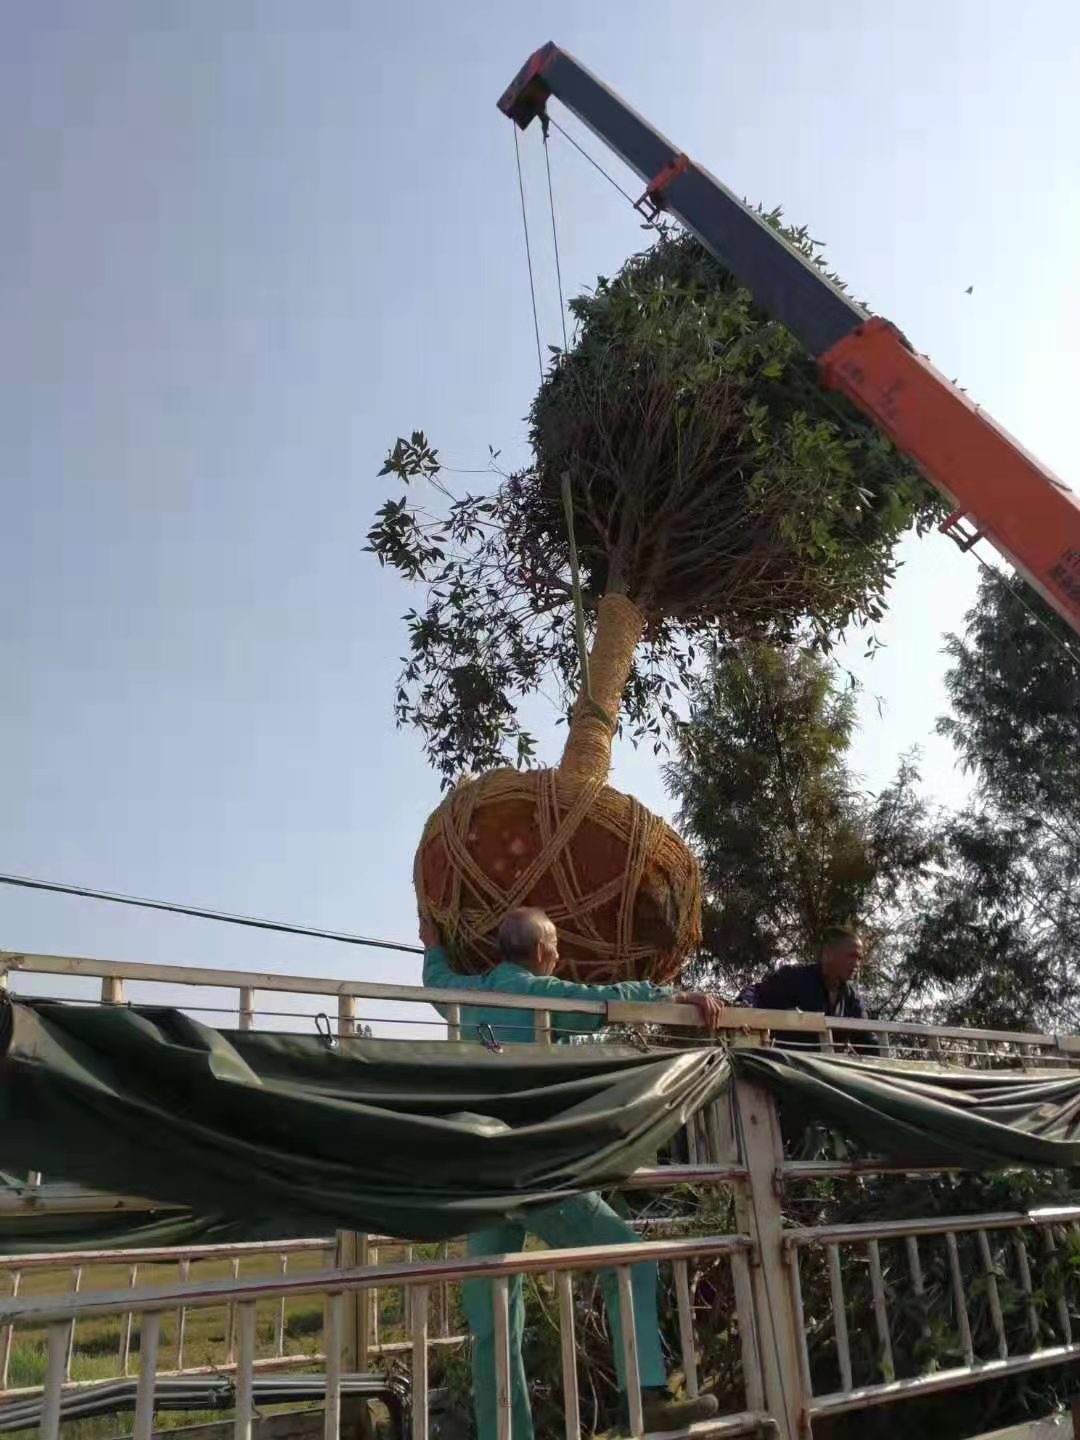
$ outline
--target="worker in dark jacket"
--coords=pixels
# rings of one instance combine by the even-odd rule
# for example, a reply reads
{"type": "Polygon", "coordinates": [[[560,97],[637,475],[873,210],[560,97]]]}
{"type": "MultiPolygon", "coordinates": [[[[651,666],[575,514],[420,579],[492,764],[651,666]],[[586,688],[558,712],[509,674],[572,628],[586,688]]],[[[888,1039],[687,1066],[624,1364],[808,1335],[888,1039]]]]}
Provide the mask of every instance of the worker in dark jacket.
{"type": "MultiPolygon", "coordinates": [[[[851,983],[857,973],[863,958],[863,945],[857,931],[836,926],[826,932],[818,961],[812,964],[783,966],[743,989],[736,998],[735,1005],[762,1009],[795,1010],[841,1018],[866,1019],[862,1000],[851,983]]],[[[793,1034],[791,1038],[794,1042],[816,1043],[811,1036],[793,1034]]]]}

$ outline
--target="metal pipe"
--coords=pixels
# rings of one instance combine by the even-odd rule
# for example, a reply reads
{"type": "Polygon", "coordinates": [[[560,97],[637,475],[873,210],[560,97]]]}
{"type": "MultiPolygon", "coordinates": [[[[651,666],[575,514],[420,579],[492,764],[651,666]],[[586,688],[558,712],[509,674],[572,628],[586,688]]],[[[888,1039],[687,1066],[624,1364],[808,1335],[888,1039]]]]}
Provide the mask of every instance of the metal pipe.
{"type": "Polygon", "coordinates": [[[570,1274],[564,1271],[556,1274],[555,1281],[560,1313],[560,1333],[563,1398],[566,1440],[580,1440],[580,1409],[576,1365],[575,1320],[572,1281],[570,1274]]]}
{"type": "Polygon", "coordinates": [[[940,1217],[871,1223],[800,1228],[792,1230],[785,1235],[784,1244],[789,1247],[835,1242],[842,1243],[865,1243],[870,1240],[897,1240],[916,1235],[925,1236],[961,1232],[1028,1227],[1039,1227],[1065,1223],[1080,1216],[1080,1207],[1063,1207],[1025,1212],[1007,1212],[965,1216],[940,1217]]]}
{"type": "Polygon", "coordinates": [[[673,1265],[676,1288],[681,1356],[686,1390],[689,1397],[696,1398],[699,1393],[699,1387],[695,1339],[689,1287],[688,1261],[678,1260],[673,1265]]]}
{"type": "Polygon", "coordinates": [[[343,1335],[344,1307],[344,1295],[340,1291],[327,1296],[324,1440],[339,1440],[341,1413],[341,1358],[343,1335]]]}
{"type": "MultiPolygon", "coordinates": [[[[192,1307],[268,1297],[311,1295],[422,1282],[427,1283],[564,1270],[584,1270],[647,1262],[724,1255],[749,1251],[752,1245],[746,1234],[721,1235],[518,1253],[507,1256],[460,1258],[317,1272],[280,1279],[276,1277],[249,1277],[237,1282],[222,1280],[149,1288],[139,1296],[144,1309],[168,1309],[182,1302],[192,1307]]],[[[122,1313],[131,1304],[128,1292],[83,1292],[67,1302],[53,1295],[0,1301],[0,1324],[9,1320],[41,1323],[78,1316],[122,1313]]]]}
{"type": "Polygon", "coordinates": [[[510,1363],[509,1303],[509,1278],[501,1273],[492,1281],[492,1291],[496,1380],[496,1404],[497,1440],[511,1440],[511,1421],[512,1409],[510,1363]]]}
{"type": "Polygon", "coordinates": [[[853,1379],[843,1280],[838,1245],[829,1244],[827,1251],[834,1330],[841,1384],[844,1393],[849,1392],[853,1389],[853,1379]]]}
{"type": "Polygon", "coordinates": [[[134,1440],[151,1440],[154,1418],[157,1357],[160,1336],[161,1312],[152,1312],[140,1316],[140,1353],[133,1435],[134,1440]]]}
{"type": "Polygon", "coordinates": [[[240,986],[239,991],[239,1007],[238,1011],[239,1029],[243,1031],[249,1031],[255,1028],[255,988],[248,986],[240,986]]]}
{"type": "Polygon", "coordinates": [[[40,1427],[40,1440],[58,1440],[60,1419],[62,1389],[69,1341],[70,1321],[59,1321],[48,1325],[48,1355],[40,1427]]]}
{"type": "MultiPolygon", "coordinates": [[[[269,1253],[278,1254],[334,1250],[334,1237],[309,1237],[304,1239],[248,1242],[197,1246],[156,1247],[33,1253],[17,1257],[19,1270],[54,1269],[137,1263],[148,1265],[211,1259],[228,1259],[269,1253]]],[[[101,1208],[112,1209],[111,1197],[101,1196],[101,1208]]],[[[159,1209],[159,1202],[148,1202],[159,1209]]]]}
{"type": "Polygon", "coordinates": [[[956,1235],[950,1231],[945,1235],[951,1278],[955,1313],[962,1351],[967,1366],[972,1366],[974,1362],[973,1344],[960,1263],[956,1235]]]}
{"type": "Polygon", "coordinates": [[[868,1252],[872,1294],[872,1302],[881,1354],[881,1366],[885,1380],[890,1381],[895,1378],[895,1367],[881,1265],[879,1242],[872,1239],[867,1246],[868,1252]]]}
{"type": "Polygon", "coordinates": [[[429,1402],[428,1359],[428,1309],[429,1291],[427,1286],[418,1285],[408,1292],[411,1303],[412,1395],[412,1440],[428,1440],[429,1402]]]}
{"type": "Polygon", "coordinates": [[[253,1371],[256,1343],[256,1302],[247,1301],[240,1304],[238,1318],[239,1352],[237,1361],[234,1440],[251,1440],[254,1409],[254,1380],[253,1371]]]}
{"type": "Polygon", "coordinates": [[[641,1437],[644,1433],[644,1424],[640,1372],[632,1289],[632,1279],[629,1267],[623,1264],[617,1268],[618,1300],[629,1423],[630,1437],[641,1437]]]}
{"type": "Polygon", "coordinates": [[[976,1237],[985,1278],[992,1320],[998,1343],[999,1359],[1007,1359],[1009,1352],[995,1269],[990,1250],[987,1231],[980,1231],[976,1237]]]}
{"type": "Polygon", "coordinates": [[[806,1409],[810,1418],[841,1413],[959,1388],[1065,1363],[1080,1358],[1080,1344],[1053,1347],[1030,1355],[1003,1360],[995,1360],[880,1385],[861,1387],[846,1394],[841,1392],[815,1397],[806,1409]]]}

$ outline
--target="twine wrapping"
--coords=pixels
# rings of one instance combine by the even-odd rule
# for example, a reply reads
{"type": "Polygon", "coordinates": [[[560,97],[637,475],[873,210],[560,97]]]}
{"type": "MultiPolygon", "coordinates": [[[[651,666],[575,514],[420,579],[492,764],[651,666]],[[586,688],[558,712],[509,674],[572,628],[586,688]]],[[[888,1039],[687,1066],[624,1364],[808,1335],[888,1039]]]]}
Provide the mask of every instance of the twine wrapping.
{"type": "Polygon", "coordinates": [[[637,801],[595,779],[583,781],[560,770],[517,771],[503,768],[457,786],[428,821],[416,857],[414,877],[422,912],[439,926],[461,967],[484,971],[496,963],[495,932],[507,910],[528,903],[541,904],[560,931],[561,976],[595,982],[636,977],[663,983],[675,978],[687,953],[700,939],[700,876],[696,860],[676,833],[637,801]],[[617,841],[623,853],[611,876],[589,887],[583,882],[584,846],[576,843],[583,823],[598,828],[617,841]],[[502,854],[481,864],[476,854],[479,824],[510,814],[531,816],[528,834],[512,834],[502,854]],[[643,903],[656,924],[635,924],[643,903]],[[432,884],[432,871],[441,874],[442,884],[432,884]]]}

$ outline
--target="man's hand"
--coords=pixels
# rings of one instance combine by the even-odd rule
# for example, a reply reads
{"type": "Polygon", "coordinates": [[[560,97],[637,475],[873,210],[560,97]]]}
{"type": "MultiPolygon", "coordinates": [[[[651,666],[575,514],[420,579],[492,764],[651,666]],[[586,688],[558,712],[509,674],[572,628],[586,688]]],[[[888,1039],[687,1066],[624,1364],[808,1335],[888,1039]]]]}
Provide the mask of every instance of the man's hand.
{"type": "Polygon", "coordinates": [[[681,992],[674,996],[675,1002],[692,1005],[698,1011],[701,1025],[710,1030],[717,1029],[725,1007],[724,1002],[715,996],[702,992],[681,992]]]}
{"type": "Polygon", "coordinates": [[[439,947],[442,942],[442,937],[438,926],[430,919],[422,915],[419,918],[419,937],[425,950],[433,949],[439,947]]]}

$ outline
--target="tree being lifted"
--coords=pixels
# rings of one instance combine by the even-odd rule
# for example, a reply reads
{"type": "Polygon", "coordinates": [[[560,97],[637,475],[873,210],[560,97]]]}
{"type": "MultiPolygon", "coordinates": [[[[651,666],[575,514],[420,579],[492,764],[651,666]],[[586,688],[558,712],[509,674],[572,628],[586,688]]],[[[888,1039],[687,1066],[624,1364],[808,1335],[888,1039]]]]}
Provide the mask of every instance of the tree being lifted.
{"type": "MultiPolygon", "coordinates": [[[[425,828],[414,877],[422,910],[440,924],[463,964],[482,969],[493,961],[493,929],[509,904],[541,904],[559,925],[564,973],[583,979],[672,978],[700,933],[697,865],[675,833],[636,802],[605,785],[620,712],[633,738],[659,740],[675,717],[672,702],[691,677],[696,646],[749,636],[786,640],[806,630],[823,649],[849,624],[880,619],[896,541],[907,527],[931,521],[939,504],[909,464],[843,400],[820,390],[813,362],[790,333],[760,312],[721,264],[690,236],[669,232],[569,306],[578,326],[568,353],[556,352],[530,411],[531,465],[503,477],[493,494],[452,499],[445,517],[431,517],[402,499],[384,504],[367,539],[379,560],[429,587],[427,609],[408,613],[411,649],[397,693],[397,722],[417,727],[446,786],[466,771],[489,773],[458,783],[425,828]],[[518,721],[518,702],[553,677],[569,709],[569,736],[557,770],[507,769],[512,746],[519,766],[532,760],[535,743],[518,721]]],[[[419,431],[392,450],[382,472],[441,484],[439,456],[419,431]]],[[[802,230],[788,236],[811,256],[815,245],[802,230]]]]}

